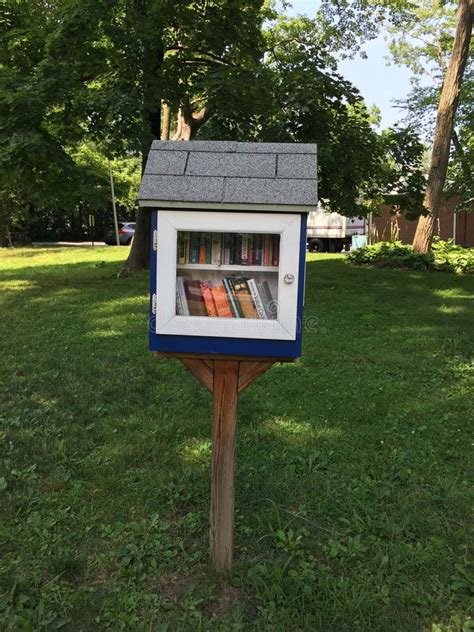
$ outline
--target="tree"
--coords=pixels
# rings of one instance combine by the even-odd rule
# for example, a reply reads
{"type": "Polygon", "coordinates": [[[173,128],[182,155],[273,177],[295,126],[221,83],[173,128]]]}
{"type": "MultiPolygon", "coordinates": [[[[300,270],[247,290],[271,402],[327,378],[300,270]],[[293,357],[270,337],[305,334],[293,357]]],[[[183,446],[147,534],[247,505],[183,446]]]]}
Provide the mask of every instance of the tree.
{"type": "Polygon", "coordinates": [[[337,61],[330,46],[326,45],[326,35],[318,21],[303,17],[289,19],[280,15],[265,31],[266,45],[265,59],[260,74],[263,94],[252,102],[245,116],[233,117],[227,112],[216,112],[199,135],[205,138],[291,142],[318,142],[318,158],[319,196],[327,201],[332,209],[348,216],[363,215],[376,209],[384,199],[383,192],[398,190],[397,204],[417,217],[422,209],[421,188],[424,182],[421,159],[424,148],[413,129],[390,130],[381,135],[374,130],[379,115],[368,110],[357,90],[337,73],[337,61]]]}
{"type": "MultiPolygon", "coordinates": [[[[0,138],[4,162],[14,154],[19,162],[22,149],[27,152],[28,142],[21,148],[9,138],[7,130],[18,127],[23,138],[31,138],[32,126],[24,115],[25,107],[38,106],[32,125],[60,149],[77,146],[85,139],[93,139],[109,157],[131,154],[146,156],[152,140],[160,137],[162,104],[174,107],[184,135],[195,133],[207,116],[201,104],[205,101],[207,108],[225,107],[232,109],[234,96],[238,96],[245,84],[254,81],[253,67],[260,59],[261,23],[267,13],[262,7],[263,1],[239,0],[177,0],[66,0],[58,1],[6,0],[2,27],[5,41],[12,43],[3,48],[0,60],[1,79],[0,113],[5,115],[0,138]],[[18,41],[21,37],[30,44],[19,52],[18,41]]],[[[138,211],[136,236],[128,263],[129,269],[146,265],[149,239],[149,219],[147,214],[138,211]]]]}
{"type": "MultiPolygon", "coordinates": [[[[421,252],[428,252],[431,246],[441,205],[444,185],[446,180],[450,151],[450,146],[454,130],[454,122],[458,104],[464,70],[468,57],[474,11],[474,0],[459,0],[456,31],[451,56],[445,74],[438,107],[432,152],[424,203],[429,213],[419,219],[413,243],[414,250],[421,252]]],[[[462,158],[462,150],[460,144],[457,152],[461,152],[462,164],[466,164],[462,158]]]]}
{"type": "MultiPolygon", "coordinates": [[[[322,21],[306,18],[288,19],[278,15],[265,4],[248,0],[177,2],[150,0],[100,0],[69,0],[41,4],[40,15],[29,18],[28,9],[33,0],[8,0],[12,8],[7,34],[13,42],[20,31],[35,45],[18,60],[14,47],[6,48],[2,58],[12,77],[3,76],[0,112],[5,115],[5,127],[0,129],[0,163],[17,165],[31,146],[32,124],[24,114],[26,102],[17,95],[28,94],[27,107],[34,103],[37,111],[33,125],[54,163],[43,160],[42,165],[36,165],[37,151],[28,152],[32,174],[48,164],[47,175],[50,190],[55,169],[64,176],[65,165],[72,175],[77,167],[73,158],[86,137],[94,142],[97,151],[105,157],[146,154],[152,138],[192,139],[198,132],[201,137],[272,141],[318,141],[320,158],[320,193],[335,209],[347,215],[364,214],[379,201],[382,186],[405,188],[415,180],[406,177],[408,165],[415,169],[414,138],[397,130],[381,137],[373,130],[377,115],[368,111],[356,89],[338,74],[334,49],[336,40],[321,27],[322,21]],[[394,154],[393,138],[403,136],[405,150],[398,152],[406,163],[396,165],[387,157],[394,154]],[[25,144],[12,143],[7,130],[17,128],[25,144]]],[[[147,265],[149,249],[149,214],[138,211],[136,235],[126,269],[147,265]]],[[[88,169],[88,182],[95,187],[93,173],[88,169]]]]}
{"type": "Polygon", "coordinates": [[[456,5],[454,1],[436,2],[425,0],[416,4],[405,0],[340,0],[336,4],[328,0],[323,0],[321,11],[322,19],[326,20],[333,32],[332,37],[341,42],[347,39],[347,52],[352,55],[359,51],[364,42],[374,37],[381,31],[389,29],[392,39],[390,46],[395,63],[406,65],[414,74],[414,87],[407,100],[398,103],[408,110],[409,122],[433,140],[433,156],[425,194],[424,205],[428,213],[420,218],[418,234],[413,246],[418,250],[425,251],[430,247],[445,183],[445,192],[461,194],[460,208],[466,208],[469,203],[472,207],[473,186],[471,165],[474,149],[472,143],[472,104],[473,84],[469,72],[463,86],[463,72],[469,53],[469,42],[472,26],[473,0],[462,0],[458,5],[456,38],[454,33],[456,5]],[[421,75],[429,76],[435,84],[431,88],[421,85],[419,79],[421,75]],[[437,111],[437,121],[435,134],[431,114],[437,111]],[[454,126],[456,110],[459,104],[458,125],[454,126]],[[449,165],[451,138],[454,148],[449,165]]]}

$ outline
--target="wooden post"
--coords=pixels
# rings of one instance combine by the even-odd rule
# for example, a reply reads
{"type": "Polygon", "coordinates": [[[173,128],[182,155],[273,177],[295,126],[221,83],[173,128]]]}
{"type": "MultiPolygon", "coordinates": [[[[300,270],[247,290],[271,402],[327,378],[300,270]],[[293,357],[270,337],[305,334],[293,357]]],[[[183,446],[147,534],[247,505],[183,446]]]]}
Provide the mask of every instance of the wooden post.
{"type": "Polygon", "coordinates": [[[228,575],[232,572],[233,554],[234,524],[235,456],[237,407],[239,394],[249,386],[261,375],[271,368],[274,362],[296,362],[298,358],[288,358],[244,356],[230,356],[210,354],[163,353],[155,352],[156,357],[176,357],[199,381],[214,397],[213,413],[211,483],[210,528],[209,535],[211,564],[220,575],[228,575]]]}
{"type": "Polygon", "coordinates": [[[211,487],[210,528],[210,551],[211,561],[216,571],[227,576],[231,572],[233,559],[234,511],[235,449],[239,370],[239,362],[235,360],[214,360],[214,398],[212,444],[211,487]]]}

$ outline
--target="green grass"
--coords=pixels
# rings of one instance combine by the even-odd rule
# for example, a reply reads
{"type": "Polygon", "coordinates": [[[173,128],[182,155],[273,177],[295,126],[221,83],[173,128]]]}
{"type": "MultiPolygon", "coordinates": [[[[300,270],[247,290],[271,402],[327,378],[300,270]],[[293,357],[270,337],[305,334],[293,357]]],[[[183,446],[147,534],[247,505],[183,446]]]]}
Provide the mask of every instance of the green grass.
{"type": "Polygon", "coordinates": [[[242,395],[239,405],[236,494],[236,562],[231,584],[223,584],[211,573],[207,562],[211,397],[176,361],[155,358],[147,349],[148,274],[118,279],[116,273],[125,248],[70,249],[0,250],[0,491],[0,630],[315,630],[323,632],[439,632],[472,630],[472,573],[468,549],[472,536],[472,369],[474,280],[443,274],[352,268],[338,255],[309,256],[306,290],[306,324],[303,359],[299,365],[276,365],[242,395]]]}

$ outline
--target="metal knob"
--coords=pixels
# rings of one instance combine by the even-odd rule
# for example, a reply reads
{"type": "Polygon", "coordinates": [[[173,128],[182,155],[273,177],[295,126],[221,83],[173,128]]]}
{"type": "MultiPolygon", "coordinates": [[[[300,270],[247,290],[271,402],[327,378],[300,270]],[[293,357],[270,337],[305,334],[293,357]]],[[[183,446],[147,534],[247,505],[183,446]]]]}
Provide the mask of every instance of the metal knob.
{"type": "Polygon", "coordinates": [[[284,282],[287,284],[292,284],[294,281],[294,275],[289,273],[286,273],[284,277],[284,282]]]}

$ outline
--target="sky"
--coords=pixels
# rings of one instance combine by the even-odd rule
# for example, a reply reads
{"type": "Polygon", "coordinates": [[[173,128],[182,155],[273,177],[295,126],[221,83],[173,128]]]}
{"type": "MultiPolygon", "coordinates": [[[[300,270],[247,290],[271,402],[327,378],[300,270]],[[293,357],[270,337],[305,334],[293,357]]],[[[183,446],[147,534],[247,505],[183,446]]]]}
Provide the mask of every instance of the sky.
{"type": "MultiPolygon", "coordinates": [[[[355,86],[360,92],[368,106],[377,105],[381,112],[381,129],[386,128],[394,124],[403,117],[403,112],[398,108],[394,107],[393,100],[406,97],[410,89],[410,80],[411,74],[408,69],[392,65],[388,66],[384,57],[388,55],[388,46],[381,35],[376,39],[363,46],[368,58],[364,59],[359,58],[342,61],[339,66],[339,72],[355,86]]],[[[305,14],[310,17],[314,15],[319,4],[318,0],[291,0],[292,7],[287,9],[289,15],[305,14]]]]}

